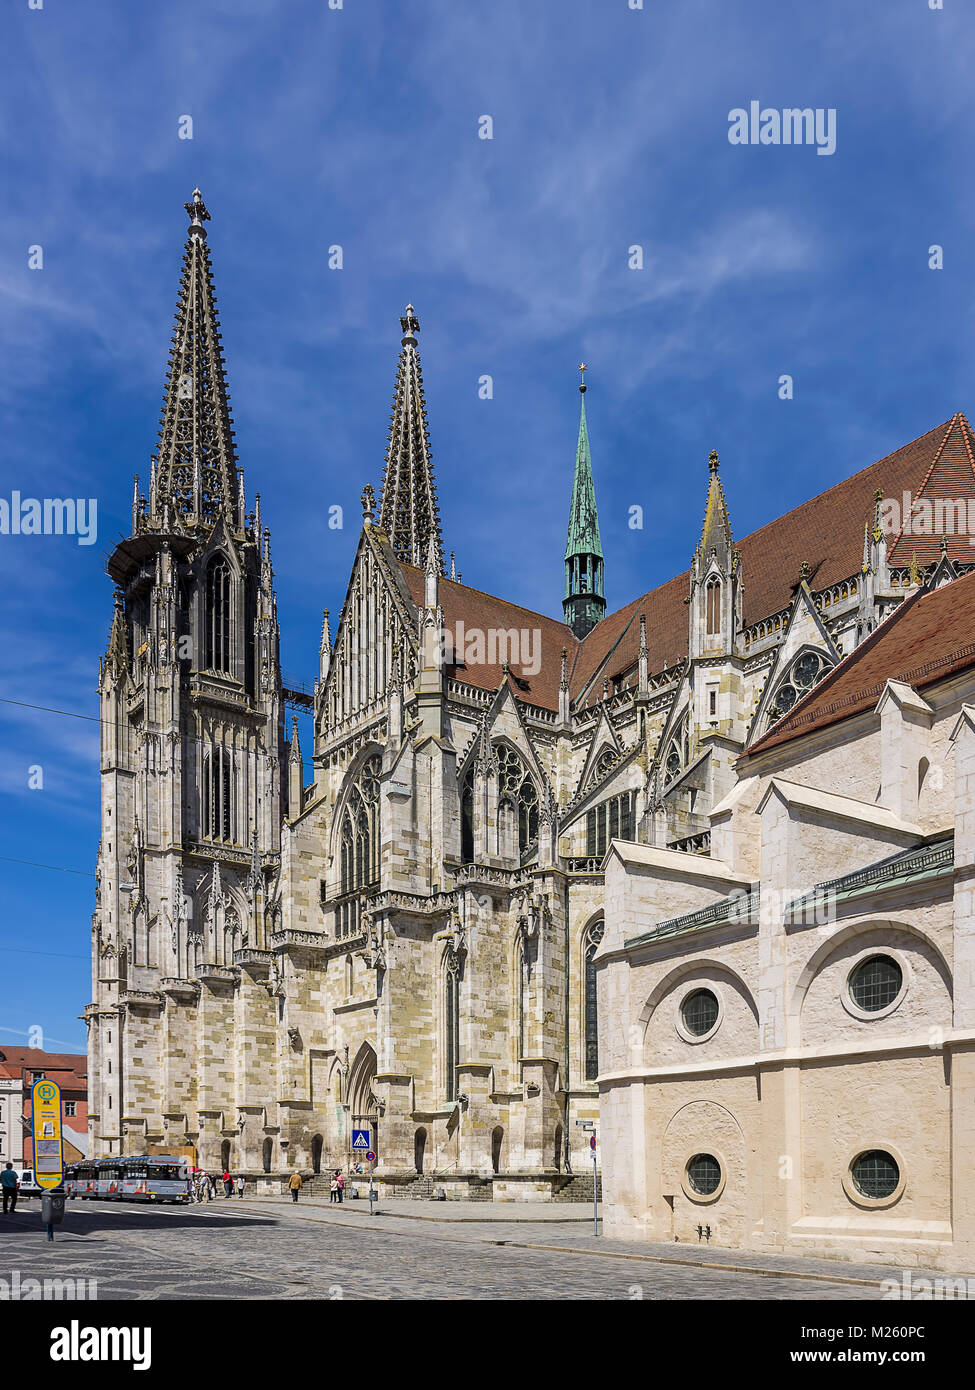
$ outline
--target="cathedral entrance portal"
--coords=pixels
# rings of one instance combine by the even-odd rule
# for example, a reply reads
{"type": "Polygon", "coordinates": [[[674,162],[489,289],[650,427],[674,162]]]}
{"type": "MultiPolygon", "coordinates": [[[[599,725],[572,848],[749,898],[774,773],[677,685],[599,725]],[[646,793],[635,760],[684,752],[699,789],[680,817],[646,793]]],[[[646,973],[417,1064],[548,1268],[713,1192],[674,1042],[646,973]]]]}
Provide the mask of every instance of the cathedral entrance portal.
{"type": "Polygon", "coordinates": [[[357,1054],[350,1071],[348,1092],[350,1115],[348,1138],[350,1161],[363,1159],[363,1154],[351,1151],[351,1130],[356,1129],[369,1129],[373,1148],[377,1154],[377,1159],[381,1161],[379,1146],[378,1123],[379,1118],[376,1098],[373,1091],[373,1082],[377,1072],[377,1060],[375,1050],[365,1042],[357,1054]]]}

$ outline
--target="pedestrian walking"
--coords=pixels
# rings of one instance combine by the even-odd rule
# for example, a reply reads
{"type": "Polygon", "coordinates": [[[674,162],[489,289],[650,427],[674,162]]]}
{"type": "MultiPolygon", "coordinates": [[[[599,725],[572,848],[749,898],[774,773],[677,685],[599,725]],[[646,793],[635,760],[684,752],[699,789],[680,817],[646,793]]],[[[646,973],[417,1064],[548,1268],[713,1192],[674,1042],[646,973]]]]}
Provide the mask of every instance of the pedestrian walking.
{"type": "Polygon", "coordinates": [[[232,1198],[233,1186],[231,1176],[228,1170],[225,1170],[222,1176],[222,1180],[224,1188],[224,1192],[225,1198],[232,1198]]]}
{"type": "Polygon", "coordinates": [[[244,1198],[245,1185],[245,1181],[242,1175],[238,1175],[236,1182],[237,1194],[240,1199],[244,1198]]]}
{"type": "Polygon", "coordinates": [[[7,1162],[5,1167],[0,1174],[0,1186],[2,1186],[2,1206],[4,1216],[8,1211],[8,1205],[12,1215],[16,1210],[19,1182],[17,1174],[11,1162],[7,1162]]]}
{"type": "Polygon", "coordinates": [[[333,1175],[330,1185],[330,1204],[337,1204],[339,1200],[339,1191],[337,1177],[333,1175]]]}
{"type": "Polygon", "coordinates": [[[296,1170],[291,1176],[288,1186],[292,1194],[293,1203],[298,1203],[298,1198],[299,1192],[302,1186],[302,1179],[300,1174],[296,1170]]]}
{"type": "Polygon", "coordinates": [[[336,1175],[336,1181],[338,1189],[338,1203],[341,1205],[343,1201],[344,1190],[345,1186],[345,1178],[340,1170],[336,1175]]]}

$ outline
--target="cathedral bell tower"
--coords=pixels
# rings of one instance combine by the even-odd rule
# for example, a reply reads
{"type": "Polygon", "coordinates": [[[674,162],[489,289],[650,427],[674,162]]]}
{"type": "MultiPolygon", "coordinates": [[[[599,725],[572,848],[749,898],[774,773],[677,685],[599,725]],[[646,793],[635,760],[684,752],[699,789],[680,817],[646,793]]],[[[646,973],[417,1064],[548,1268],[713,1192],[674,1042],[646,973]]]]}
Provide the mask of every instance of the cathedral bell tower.
{"type": "Polygon", "coordinates": [[[102,816],[93,935],[93,1003],[87,1011],[91,1070],[99,1092],[90,1098],[95,1152],[139,1152],[139,1146],[179,1131],[195,1145],[205,1103],[185,1042],[186,1068],[163,1070],[156,1090],[144,1072],[158,1044],[161,1012],[169,1029],[186,1006],[201,1007],[201,980],[231,975],[243,946],[263,948],[268,927],[266,894],[280,851],[283,720],[278,627],[268,531],[261,527],[259,496],[249,514],[235,447],[205,224],[210,217],[199,190],[194,190],[185,250],[157,450],[151,460],[146,497],[135,480],[131,534],[117,545],[106,566],[117,587],[108,650],[100,664],[102,816]]]}
{"type": "MultiPolygon", "coordinates": [[[[565,558],[565,586],[563,602],[564,620],[578,638],[584,638],[605,614],[606,602],[604,591],[604,562],[600,538],[585,408],[586,385],[584,379],[579,387],[581,398],[581,411],[565,558]]],[[[584,373],[587,368],[581,363],[579,370],[584,373]]]]}

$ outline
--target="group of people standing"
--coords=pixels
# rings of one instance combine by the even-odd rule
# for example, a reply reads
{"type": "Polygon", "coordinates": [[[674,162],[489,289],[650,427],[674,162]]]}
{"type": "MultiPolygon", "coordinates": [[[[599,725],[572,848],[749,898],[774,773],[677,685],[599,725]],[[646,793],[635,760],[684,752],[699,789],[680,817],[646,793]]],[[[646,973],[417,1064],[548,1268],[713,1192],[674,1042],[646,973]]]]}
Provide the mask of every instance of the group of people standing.
{"type": "Polygon", "coordinates": [[[228,1170],[219,1178],[202,1170],[196,1170],[191,1179],[196,1201],[200,1203],[215,1200],[222,1184],[224,1198],[232,1198],[235,1192],[239,1198],[243,1199],[245,1188],[244,1176],[238,1175],[235,1180],[228,1170]]]}
{"type": "MultiPolygon", "coordinates": [[[[241,1174],[234,1178],[228,1170],[220,1176],[196,1169],[191,1177],[192,1195],[198,1203],[215,1200],[219,1195],[221,1185],[225,1199],[232,1198],[235,1194],[242,1199],[245,1191],[245,1179],[241,1174]]],[[[337,1170],[330,1181],[330,1204],[343,1204],[346,1179],[341,1170],[337,1170]]],[[[298,1202],[299,1193],[303,1185],[301,1174],[296,1170],[289,1179],[288,1186],[294,1203],[298,1202]]],[[[361,1163],[353,1171],[362,1173],[361,1163]]]]}
{"type": "MultiPolygon", "coordinates": [[[[342,1204],[343,1200],[346,1180],[342,1171],[337,1170],[330,1183],[330,1203],[342,1204]]],[[[294,1171],[289,1179],[288,1186],[294,1203],[298,1202],[299,1193],[303,1185],[303,1181],[300,1172],[294,1171]]]]}

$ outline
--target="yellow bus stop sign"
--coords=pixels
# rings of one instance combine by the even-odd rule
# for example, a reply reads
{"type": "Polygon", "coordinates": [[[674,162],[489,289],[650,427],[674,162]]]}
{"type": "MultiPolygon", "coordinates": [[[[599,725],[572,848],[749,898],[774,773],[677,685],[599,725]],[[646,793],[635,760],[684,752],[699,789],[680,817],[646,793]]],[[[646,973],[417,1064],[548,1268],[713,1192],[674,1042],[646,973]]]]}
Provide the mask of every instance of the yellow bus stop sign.
{"type": "Polygon", "coordinates": [[[32,1090],[33,1154],[35,1180],[42,1188],[57,1188],[63,1181],[63,1160],[60,1087],[55,1082],[42,1077],[33,1083],[32,1090]]]}

